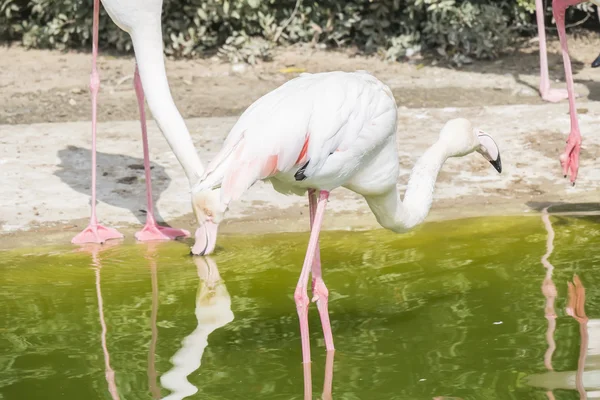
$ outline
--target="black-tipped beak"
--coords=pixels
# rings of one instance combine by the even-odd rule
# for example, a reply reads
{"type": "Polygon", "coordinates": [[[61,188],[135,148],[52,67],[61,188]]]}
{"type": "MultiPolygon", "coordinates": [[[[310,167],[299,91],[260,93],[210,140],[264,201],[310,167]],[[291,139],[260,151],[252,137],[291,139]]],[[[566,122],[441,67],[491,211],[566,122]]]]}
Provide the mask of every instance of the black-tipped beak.
{"type": "Polygon", "coordinates": [[[592,68],[595,68],[600,67],[600,55],[593,61],[592,66],[592,68]]]}
{"type": "Polygon", "coordinates": [[[500,173],[502,172],[502,167],[501,158],[499,154],[498,153],[498,157],[496,160],[490,161],[490,162],[495,169],[500,173]]]}

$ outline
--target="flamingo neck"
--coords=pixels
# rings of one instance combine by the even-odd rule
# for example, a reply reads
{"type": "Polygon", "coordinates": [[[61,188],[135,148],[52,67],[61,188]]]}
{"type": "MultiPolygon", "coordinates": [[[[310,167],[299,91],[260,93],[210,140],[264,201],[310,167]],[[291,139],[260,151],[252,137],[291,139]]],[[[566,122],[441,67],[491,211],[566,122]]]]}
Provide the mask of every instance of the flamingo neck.
{"type": "Polygon", "coordinates": [[[432,203],[434,189],[438,174],[442,166],[448,157],[446,147],[443,142],[439,141],[433,145],[422,155],[413,168],[409,180],[403,201],[400,196],[399,189],[395,187],[390,188],[387,192],[374,196],[366,196],[367,203],[381,225],[385,228],[398,233],[405,232],[422,223],[428,214],[432,203]]]}
{"type": "Polygon", "coordinates": [[[183,339],[181,348],[172,358],[173,367],[161,377],[161,386],[173,392],[163,400],[180,400],[196,393],[199,389],[186,378],[200,368],[203,354],[208,344],[207,338],[213,331],[230,323],[233,319],[233,314],[231,310],[231,300],[224,283],[220,283],[212,290],[207,289],[206,282],[202,282],[197,294],[195,314],[197,319],[197,326],[195,330],[183,339]]]}
{"type": "Polygon", "coordinates": [[[191,186],[203,175],[204,169],[202,163],[196,151],[191,137],[186,125],[173,100],[168,83],[165,66],[160,19],[160,15],[157,20],[150,24],[145,24],[132,30],[131,34],[140,76],[149,108],[160,129],[176,157],[182,166],[191,186]]]}

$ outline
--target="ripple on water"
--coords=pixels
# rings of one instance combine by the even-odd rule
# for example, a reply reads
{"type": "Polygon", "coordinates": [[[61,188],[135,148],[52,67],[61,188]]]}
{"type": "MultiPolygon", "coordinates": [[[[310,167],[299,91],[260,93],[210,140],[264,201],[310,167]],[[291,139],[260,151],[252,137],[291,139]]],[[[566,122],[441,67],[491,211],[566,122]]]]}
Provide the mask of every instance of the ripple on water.
{"type": "MultiPolygon", "coordinates": [[[[124,398],[184,398],[302,398],[304,383],[297,316],[292,297],[308,241],[306,232],[246,237],[222,236],[218,254],[209,258],[191,258],[184,243],[120,244],[80,249],[70,246],[0,252],[0,398],[110,399],[110,390],[124,398]]],[[[544,398],[545,388],[526,386],[521,377],[544,374],[548,324],[544,309],[547,302],[541,288],[547,271],[539,260],[546,251],[547,231],[539,217],[470,219],[427,224],[406,236],[381,230],[365,232],[323,232],[321,242],[324,277],[330,291],[330,314],[336,349],[334,360],[333,393],[335,398],[427,399],[444,395],[467,399],[544,398]]],[[[551,278],[556,288],[553,366],[556,371],[576,370],[581,338],[578,323],[564,312],[568,297],[566,282],[578,274],[585,289],[585,311],[590,319],[600,317],[599,297],[600,269],[600,217],[551,217],[555,245],[549,260],[554,267],[551,278]]],[[[313,394],[319,396],[328,373],[318,315],[313,304],[308,312],[311,331],[313,394]]],[[[556,391],[556,399],[568,392],[556,391]]]]}

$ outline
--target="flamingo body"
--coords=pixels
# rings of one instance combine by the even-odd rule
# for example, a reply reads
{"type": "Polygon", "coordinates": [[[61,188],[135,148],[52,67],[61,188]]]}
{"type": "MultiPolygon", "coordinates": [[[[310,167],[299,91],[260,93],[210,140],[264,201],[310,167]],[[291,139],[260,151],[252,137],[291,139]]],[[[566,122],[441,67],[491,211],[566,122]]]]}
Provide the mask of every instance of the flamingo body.
{"type": "Polygon", "coordinates": [[[456,119],[448,122],[441,131],[439,140],[427,150],[414,167],[404,199],[400,199],[396,186],[399,168],[396,138],[397,108],[391,89],[366,71],[350,72],[303,74],[257,100],[244,112],[227,137],[222,149],[210,164],[200,182],[191,189],[194,194],[194,211],[200,224],[192,254],[210,254],[214,249],[217,229],[230,202],[237,199],[258,180],[270,181],[275,189],[282,193],[305,194],[308,190],[311,234],[306,255],[294,297],[300,322],[303,362],[310,363],[307,316],[309,301],[307,293],[308,277],[312,275],[312,301],[317,303],[327,351],[334,351],[334,346],[328,311],[328,290],[322,277],[318,239],[330,190],[342,186],[363,195],[381,226],[397,232],[405,232],[423,221],[430,209],[435,181],[442,166],[448,157],[459,157],[477,151],[501,171],[500,153],[493,139],[464,119],[456,119]]]}
{"type": "Polygon", "coordinates": [[[398,174],[397,149],[386,153],[386,157],[377,157],[378,153],[390,139],[395,137],[397,112],[395,101],[389,88],[370,74],[363,72],[332,72],[320,74],[305,74],[290,81],[253,103],[240,118],[231,131],[220,153],[208,166],[204,181],[198,189],[221,183],[221,194],[224,205],[236,199],[257,180],[269,180],[277,192],[303,194],[310,188],[329,191],[344,185],[385,189],[395,185],[398,174]],[[381,173],[362,184],[354,179],[361,168],[373,162],[386,163],[390,168],[379,168],[381,173]]]}

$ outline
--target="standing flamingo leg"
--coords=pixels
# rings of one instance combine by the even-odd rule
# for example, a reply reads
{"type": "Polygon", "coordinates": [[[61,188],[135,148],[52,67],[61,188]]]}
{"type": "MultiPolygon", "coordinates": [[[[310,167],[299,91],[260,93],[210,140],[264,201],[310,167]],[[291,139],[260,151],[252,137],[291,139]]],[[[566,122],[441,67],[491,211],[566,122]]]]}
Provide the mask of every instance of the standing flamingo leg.
{"type": "Polygon", "coordinates": [[[134,78],[134,85],[139,108],[143,143],[144,163],[147,197],[147,216],[146,223],[142,230],[135,234],[136,239],[140,241],[165,240],[170,240],[179,237],[184,237],[189,236],[189,232],[185,230],[167,227],[159,226],[156,221],[153,210],[153,201],[151,179],[151,171],[150,166],[146,119],[144,101],[144,93],[137,65],[136,63],[134,78]]]}
{"type": "MultiPolygon", "coordinates": [[[[322,278],[320,255],[320,249],[317,241],[313,264],[312,265],[312,288],[313,296],[312,301],[316,302],[321,321],[327,351],[334,351],[334,346],[328,310],[328,290],[322,278]]],[[[316,191],[313,189],[308,190],[310,217],[310,226],[312,231],[316,210],[316,191]]]]}
{"type": "Polygon", "coordinates": [[[303,363],[303,367],[304,387],[304,400],[313,400],[312,391],[312,384],[311,367],[311,363],[303,363]]]}
{"type": "Polygon", "coordinates": [[[574,84],[570,58],[568,52],[565,24],[565,13],[568,6],[582,2],[579,0],[553,0],[553,13],[557,25],[562,51],[568,94],[569,92],[569,105],[571,129],[567,142],[565,152],[559,156],[564,176],[570,175],[570,180],[574,186],[577,177],[579,166],[579,157],[581,142],[581,135],[579,126],[575,101],[574,84]]]}
{"type": "Polygon", "coordinates": [[[309,340],[308,311],[309,299],[307,293],[307,289],[309,273],[314,261],[318,243],[319,236],[327,200],[329,196],[329,192],[325,191],[321,191],[316,209],[312,228],[306,255],[294,296],[295,301],[299,318],[301,335],[303,359],[303,363],[310,363],[310,345],[309,340]]]}
{"type": "Polygon", "coordinates": [[[124,236],[113,228],[109,228],[98,224],[96,212],[96,205],[97,201],[96,196],[96,163],[96,148],[97,100],[100,84],[100,80],[97,68],[98,38],[99,16],[100,0],[94,0],[93,31],[92,60],[92,71],[90,81],[90,87],[92,102],[92,185],[91,213],[90,222],[87,228],[81,232],[72,239],[72,244],[95,243],[104,243],[106,240],[122,238],[124,236]]]}
{"type": "Polygon", "coordinates": [[[323,392],[322,399],[325,400],[332,400],[332,391],[333,375],[334,353],[333,351],[328,351],[326,357],[325,375],[323,388],[323,392]]]}
{"type": "Polygon", "coordinates": [[[568,91],[564,89],[551,89],[550,85],[546,41],[545,24],[544,18],[545,14],[543,0],[536,0],[536,12],[538,31],[540,59],[540,84],[539,89],[542,99],[549,102],[558,102],[568,98],[568,91]]]}

